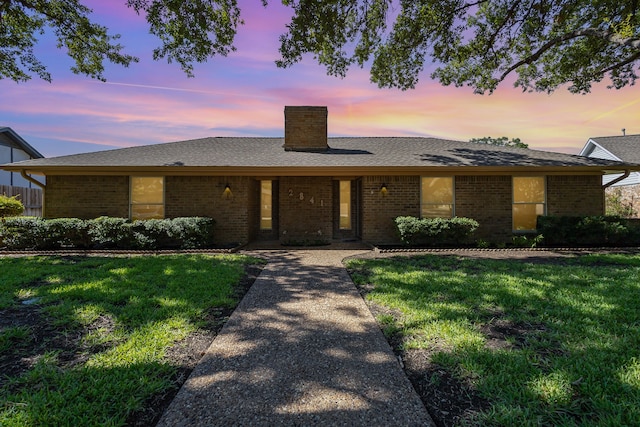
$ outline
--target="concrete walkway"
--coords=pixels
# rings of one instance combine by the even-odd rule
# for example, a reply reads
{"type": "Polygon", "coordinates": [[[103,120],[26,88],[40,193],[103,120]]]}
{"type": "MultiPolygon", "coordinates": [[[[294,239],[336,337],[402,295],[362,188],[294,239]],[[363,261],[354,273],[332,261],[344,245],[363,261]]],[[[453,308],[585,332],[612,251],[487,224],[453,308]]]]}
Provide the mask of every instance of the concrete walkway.
{"type": "Polygon", "coordinates": [[[249,253],[269,259],[268,264],[221,331],[161,419],[158,426],[309,426],[430,426],[434,425],[424,406],[408,380],[375,321],[341,263],[341,259],[366,251],[360,250],[262,250],[249,253]]]}

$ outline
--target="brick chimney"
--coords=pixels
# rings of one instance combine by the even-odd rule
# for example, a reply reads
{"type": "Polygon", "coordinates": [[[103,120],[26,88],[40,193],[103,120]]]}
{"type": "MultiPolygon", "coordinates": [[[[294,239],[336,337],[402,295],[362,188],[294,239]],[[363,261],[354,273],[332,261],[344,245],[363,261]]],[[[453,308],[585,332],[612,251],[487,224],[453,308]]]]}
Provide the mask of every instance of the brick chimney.
{"type": "Polygon", "coordinates": [[[285,151],[309,151],[313,152],[324,151],[328,149],[327,132],[327,121],[328,111],[326,106],[285,106],[284,114],[285,116],[285,140],[284,147],[285,151]]]}

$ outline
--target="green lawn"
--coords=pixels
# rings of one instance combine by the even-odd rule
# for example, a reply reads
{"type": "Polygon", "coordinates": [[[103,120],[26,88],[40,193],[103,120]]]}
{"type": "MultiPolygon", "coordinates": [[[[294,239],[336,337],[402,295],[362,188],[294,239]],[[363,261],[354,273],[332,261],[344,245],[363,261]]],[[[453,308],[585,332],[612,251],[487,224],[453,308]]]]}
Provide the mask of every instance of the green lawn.
{"type": "Polygon", "coordinates": [[[459,379],[471,384],[492,405],[476,420],[480,425],[557,426],[640,426],[640,255],[592,255],[549,263],[533,263],[511,260],[484,260],[432,255],[406,258],[349,261],[355,283],[371,289],[365,298],[388,309],[389,314],[380,316],[379,320],[388,334],[401,334],[404,349],[424,348],[435,350],[431,359],[459,379]],[[503,346],[490,345],[490,330],[498,326],[507,332],[503,346]]]}
{"type": "MultiPolygon", "coordinates": [[[[99,426],[123,425],[129,415],[140,409],[147,399],[175,386],[174,378],[177,368],[166,361],[165,352],[175,343],[203,325],[208,312],[218,307],[233,307],[238,303],[233,291],[243,274],[245,265],[259,263],[256,259],[239,256],[172,255],[172,256],[87,258],[34,257],[28,258],[0,258],[0,314],[16,316],[23,310],[35,309],[22,303],[36,298],[36,315],[58,333],[57,340],[66,337],[77,346],[73,359],[82,363],[70,364],[67,356],[60,351],[48,351],[43,354],[29,355],[33,360],[31,368],[17,375],[11,372],[0,372],[4,376],[0,390],[0,425],[5,426],[99,426]]],[[[19,353],[42,344],[34,342],[33,324],[0,328],[0,361],[5,361],[19,353]]]]}

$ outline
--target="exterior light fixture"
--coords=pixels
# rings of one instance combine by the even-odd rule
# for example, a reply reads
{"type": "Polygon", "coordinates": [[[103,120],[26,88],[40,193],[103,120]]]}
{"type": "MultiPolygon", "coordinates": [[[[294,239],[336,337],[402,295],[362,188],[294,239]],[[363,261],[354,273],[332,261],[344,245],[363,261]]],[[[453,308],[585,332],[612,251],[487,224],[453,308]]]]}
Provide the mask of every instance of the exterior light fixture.
{"type": "Polygon", "coordinates": [[[226,199],[230,199],[232,196],[232,192],[229,184],[226,184],[224,190],[222,194],[222,197],[226,199]]]}
{"type": "Polygon", "coordinates": [[[386,196],[388,192],[387,186],[384,182],[381,186],[379,191],[382,196],[386,196]]]}

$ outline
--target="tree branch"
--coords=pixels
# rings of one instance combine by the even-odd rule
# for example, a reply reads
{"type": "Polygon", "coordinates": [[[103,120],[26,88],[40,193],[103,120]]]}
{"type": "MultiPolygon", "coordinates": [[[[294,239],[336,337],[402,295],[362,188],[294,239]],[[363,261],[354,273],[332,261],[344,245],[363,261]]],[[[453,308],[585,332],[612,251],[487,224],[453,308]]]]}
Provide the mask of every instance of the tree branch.
{"type": "Polygon", "coordinates": [[[454,10],[454,13],[458,13],[459,12],[467,9],[474,6],[477,6],[484,3],[488,2],[490,0],[480,0],[473,3],[467,3],[462,6],[459,8],[454,10]]]}
{"type": "Polygon", "coordinates": [[[636,49],[640,49],[640,38],[623,38],[611,31],[603,31],[592,28],[576,30],[555,38],[542,45],[536,52],[521,60],[507,69],[500,77],[498,81],[502,81],[512,72],[523,65],[530,64],[539,59],[543,54],[554,46],[566,41],[576,38],[583,37],[596,37],[605,39],[618,44],[632,47],[636,49]]]}
{"type": "Polygon", "coordinates": [[[598,72],[601,74],[603,74],[616,69],[633,62],[638,59],[640,58],[640,52],[636,52],[625,60],[617,63],[598,72]]]}
{"type": "Polygon", "coordinates": [[[487,50],[493,46],[498,35],[507,24],[514,15],[516,10],[520,4],[522,0],[517,0],[512,4],[505,17],[503,21],[499,26],[493,33],[490,38],[488,43],[487,50]]]}

